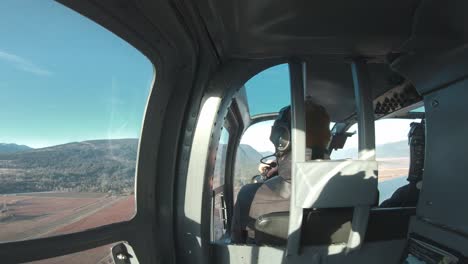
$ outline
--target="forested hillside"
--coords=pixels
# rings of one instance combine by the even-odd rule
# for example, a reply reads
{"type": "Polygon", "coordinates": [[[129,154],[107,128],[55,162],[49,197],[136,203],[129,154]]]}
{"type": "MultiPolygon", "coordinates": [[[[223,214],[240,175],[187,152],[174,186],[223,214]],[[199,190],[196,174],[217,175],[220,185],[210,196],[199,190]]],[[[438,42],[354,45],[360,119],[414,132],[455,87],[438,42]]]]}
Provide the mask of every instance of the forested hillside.
{"type": "Polygon", "coordinates": [[[116,139],[114,140],[97,140],[71,143],[44,148],[27,150],[11,153],[0,153],[0,193],[13,193],[47,191],[68,191],[111,192],[127,193],[133,191],[134,173],[138,139],[116,139]]]}
{"type": "MultiPolygon", "coordinates": [[[[54,191],[100,192],[123,193],[131,193],[134,188],[135,171],[138,139],[115,139],[113,140],[98,140],[77,142],[37,149],[24,148],[20,151],[4,153],[0,153],[0,194],[12,193],[54,191]]],[[[248,182],[252,176],[258,174],[257,168],[261,155],[249,145],[241,145],[237,156],[235,178],[244,181],[248,182]]],[[[223,157],[217,157],[217,162],[221,161],[223,157]]],[[[221,155],[225,152],[221,151],[217,155],[221,155]]],[[[221,173],[218,169],[215,173],[221,173]]]]}

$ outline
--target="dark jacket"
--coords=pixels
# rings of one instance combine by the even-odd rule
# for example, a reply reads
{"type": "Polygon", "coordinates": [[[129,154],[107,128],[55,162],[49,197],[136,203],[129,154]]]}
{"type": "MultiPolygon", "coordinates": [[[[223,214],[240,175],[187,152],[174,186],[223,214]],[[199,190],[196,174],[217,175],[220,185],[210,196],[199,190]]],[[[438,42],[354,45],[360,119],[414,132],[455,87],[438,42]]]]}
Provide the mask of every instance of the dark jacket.
{"type": "Polygon", "coordinates": [[[415,184],[407,184],[397,189],[390,198],[382,202],[379,207],[385,208],[398,207],[416,207],[418,201],[419,195],[419,190],[416,186],[415,184]]]}
{"type": "Polygon", "coordinates": [[[255,222],[258,217],[262,215],[274,212],[278,212],[289,211],[291,186],[290,182],[291,176],[291,162],[288,155],[278,161],[278,171],[279,175],[271,178],[263,183],[248,184],[242,187],[238,194],[237,202],[234,209],[231,230],[231,237],[232,243],[255,243],[255,222]]]}

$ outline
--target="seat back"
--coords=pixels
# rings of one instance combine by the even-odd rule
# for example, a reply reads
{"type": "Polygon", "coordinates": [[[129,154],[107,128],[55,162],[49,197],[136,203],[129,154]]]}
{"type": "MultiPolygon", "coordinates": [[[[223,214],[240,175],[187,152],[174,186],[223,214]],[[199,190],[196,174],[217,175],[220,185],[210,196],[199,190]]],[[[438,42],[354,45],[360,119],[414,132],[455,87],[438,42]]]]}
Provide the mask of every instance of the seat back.
{"type": "MultiPolygon", "coordinates": [[[[301,245],[305,246],[316,245],[321,245],[342,244],[347,243],[351,229],[351,223],[353,215],[353,208],[331,208],[327,209],[315,209],[305,210],[302,225],[301,245]]],[[[369,242],[389,240],[403,239],[407,236],[410,217],[415,215],[415,207],[410,207],[406,208],[373,208],[370,212],[368,227],[364,241],[369,242]]],[[[271,245],[282,246],[286,244],[288,231],[289,212],[276,212],[261,216],[256,220],[255,229],[256,227],[255,237],[256,243],[260,245],[271,245]]]]}

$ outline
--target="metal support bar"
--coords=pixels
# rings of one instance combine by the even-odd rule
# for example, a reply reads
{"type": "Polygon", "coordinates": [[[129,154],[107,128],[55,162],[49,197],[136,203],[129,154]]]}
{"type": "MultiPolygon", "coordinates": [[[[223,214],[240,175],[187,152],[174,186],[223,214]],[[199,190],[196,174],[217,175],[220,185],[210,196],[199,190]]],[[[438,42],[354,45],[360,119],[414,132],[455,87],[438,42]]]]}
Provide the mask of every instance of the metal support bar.
{"type": "MultiPolygon", "coordinates": [[[[375,160],[375,138],[374,115],[372,93],[367,65],[366,61],[362,59],[357,59],[352,62],[351,66],[353,81],[358,121],[359,157],[360,160],[375,160]]],[[[352,224],[352,229],[349,238],[346,252],[349,253],[360,248],[364,240],[367,228],[370,209],[370,205],[356,205],[353,215],[352,224]]]]}
{"type": "MultiPolygon", "coordinates": [[[[305,107],[304,98],[305,92],[305,63],[298,61],[291,61],[289,64],[291,89],[292,107],[292,146],[291,150],[292,160],[292,180],[294,182],[296,170],[295,165],[298,162],[304,162],[305,160],[306,142],[305,127],[305,107]]],[[[287,256],[290,256],[299,254],[300,246],[301,229],[303,214],[302,208],[296,206],[294,197],[296,196],[295,184],[292,184],[290,207],[289,229],[288,232],[287,256]]]]}
{"type": "Polygon", "coordinates": [[[364,160],[375,160],[375,139],[374,114],[372,92],[367,65],[365,61],[361,59],[353,61],[351,65],[354,89],[355,94],[356,108],[358,120],[359,159],[364,160]]]}
{"type": "MultiPolygon", "coordinates": [[[[234,202],[234,192],[233,187],[234,167],[237,148],[239,144],[242,131],[244,126],[238,121],[241,119],[237,104],[236,103],[232,103],[229,109],[229,111],[225,122],[226,128],[229,134],[228,147],[226,153],[225,180],[224,189],[224,199],[226,207],[226,223],[227,227],[231,227],[231,221],[233,216],[234,202]]],[[[229,236],[231,231],[230,228],[226,228],[226,232],[229,236]]]]}

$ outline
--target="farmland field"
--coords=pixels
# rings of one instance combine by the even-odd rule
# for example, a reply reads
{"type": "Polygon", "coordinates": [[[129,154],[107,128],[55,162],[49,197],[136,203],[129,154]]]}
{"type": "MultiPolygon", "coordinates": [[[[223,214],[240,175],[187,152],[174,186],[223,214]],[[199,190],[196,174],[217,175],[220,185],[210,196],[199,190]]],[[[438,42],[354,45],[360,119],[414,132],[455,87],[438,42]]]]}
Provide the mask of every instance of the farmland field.
{"type": "MultiPolygon", "coordinates": [[[[80,231],[112,223],[129,220],[134,214],[134,196],[116,196],[98,193],[43,192],[45,193],[30,193],[0,196],[0,242],[38,238],[80,231]]],[[[110,245],[83,252],[46,260],[33,262],[34,263],[111,263],[108,257],[110,245]]]]}
{"type": "Polygon", "coordinates": [[[379,181],[384,181],[395,178],[395,177],[406,176],[408,175],[409,163],[409,158],[405,157],[401,157],[403,158],[386,158],[378,159],[379,173],[378,175],[379,181]]]}

